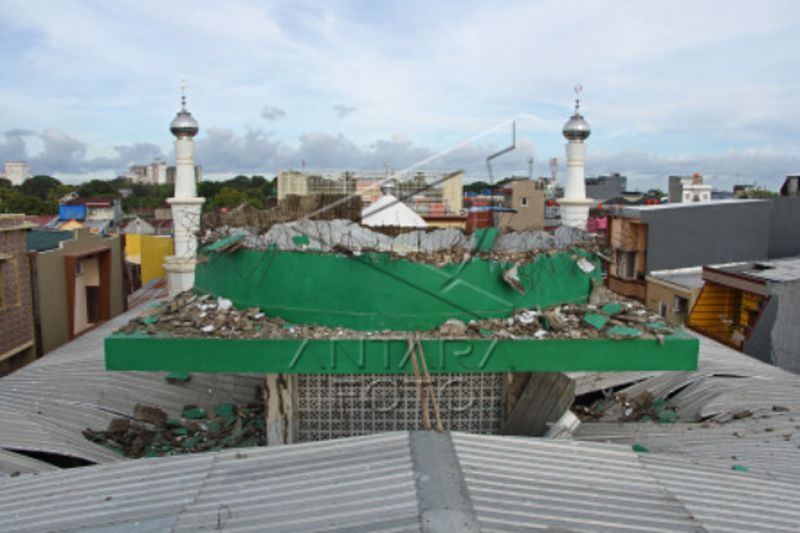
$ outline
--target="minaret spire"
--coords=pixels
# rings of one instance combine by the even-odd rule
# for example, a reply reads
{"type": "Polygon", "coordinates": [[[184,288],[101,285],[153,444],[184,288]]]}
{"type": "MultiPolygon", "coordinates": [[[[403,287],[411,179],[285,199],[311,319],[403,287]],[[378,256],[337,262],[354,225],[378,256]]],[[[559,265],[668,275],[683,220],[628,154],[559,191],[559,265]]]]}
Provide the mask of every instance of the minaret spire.
{"type": "Polygon", "coordinates": [[[185,80],[181,80],[180,86],[181,92],[181,108],[184,112],[186,109],[186,89],[188,88],[188,84],[185,80]]]}
{"type": "Polygon", "coordinates": [[[567,162],[567,178],[565,187],[564,198],[560,201],[562,225],[577,227],[585,230],[590,207],[594,201],[586,197],[584,166],[586,147],[584,142],[591,134],[590,126],[580,113],[580,98],[582,91],[582,87],[579,83],[574,89],[576,95],[573,116],[564,124],[563,135],[568,141],[566,146],[567,162]]]}
{"type": "Polygon", "coordinates": [[[180,85],[181,93],[181,108],[170,124],[170,130],[175,137],[175,153],[176,159],[175,172],[174,195],[166,201],[171,205],[173,221],[174,254],[165,258],[164,267],[167,273],[169,294],[173,295],[193,287],[197,245],[196,235],[200,227],[201,206],[205,200],[197,195],[194,156],[195,148],[194,137],[199,133],[199,125],[186,107],[186,82],[182,80],[180,85]]]}

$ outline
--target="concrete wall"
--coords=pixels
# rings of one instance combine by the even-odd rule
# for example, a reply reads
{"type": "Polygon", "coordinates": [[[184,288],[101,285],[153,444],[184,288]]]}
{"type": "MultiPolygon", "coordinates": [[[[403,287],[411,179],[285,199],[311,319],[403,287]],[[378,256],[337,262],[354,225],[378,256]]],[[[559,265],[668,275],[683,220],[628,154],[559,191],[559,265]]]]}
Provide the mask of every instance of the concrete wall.
{"type": "Polygon", "coordinates": [[[507,228],[514,231],[539,230],[544,229],[544,214],[545,202],[544,191],[536,188],[536,183],[530,180],[519,180],[509,183],[507,187],[512,190],[511,203],[508,207],[515,209],[517,213],[502,213],[498,214],[500,228],[507,228]]]}
{"type": "Polygon", "coordinates": [[[661,309],[661,303],[666,304],[666,317],[671,323],[684,324],[699,294],[700,289],[691,289],[682,287],[653,278],[648,276],[646,279],[647,283],[646,296],[645,302],[648,308],[656,313],[660,313],[661,309]],[[677,315],[674,303],[676,296],[684,298],[688,300],[688,309],[685,316],[677,315]]]}
{"type": "Polygon", "coordinates": [[[455,214],[460,214],[463,210],[463,173],[458,173],[457,175],[453,176],[446,180],[441,184],[442,194],[442,198],[448,213],[455,214]]]}
{"type": "Polygon", "coordinates": [[[800,374],[800,326],[800,281],[787,283],[771,284],[772,299],[778,298],[778,308],[771,331],[772,361],[778,367],[800,374]]]}
{"type": "Polygon", "coordinates": [[[146,235],[141,237],[140,263],[141,267],[141,283],[145,284],[154,279],[160,277],[165,277],[166,273],[163,266],[166,257],[173,254],[173,238],[166,236],[152,236],[146,235]]]}
{"type": "Polygon", "coordinates": [[[762,260],[768,258],[768,250],[771,202],[767,201],[739,201],[741,202],[710,203],[668,208],[657,207],[637,210],[640,220],[648,224],[646,271],[679,268],[726,262],[762,260]]]}
{"type": "Polygon", "coordinates": [[[770,215],[770,220],[768,254],[769,258],[787,257],[800,255],[800,197],[791,197],[787,196],[775,198],[771,200],[772,207],[770,215]]]}
{"type": "Polygon", "coordinates": [[[586,178],[586,197],[599,202],[604,202],[609,199],[621,196],[627,187],[627,177],[617,174],[605,176],[601,176],[594,178],[586,178]]]}
{"type": "Polygon", "coordinates": [[[59,248],[37,253],[36,257],[37,283],[39,299],[36,303],[39,310],[41,326],[42,352],[46,353],[70,340],[68,309],[67,284],[65,268],[65,255],[79,253],[106,246],[111,250],[110,303],[110,314],[112,318],[125,310],[125,300],[122,276],[121,244],[119,236],[103,237],[89,233],[88,230],[77,230],[75,239],[62,241],[59,248]]]}

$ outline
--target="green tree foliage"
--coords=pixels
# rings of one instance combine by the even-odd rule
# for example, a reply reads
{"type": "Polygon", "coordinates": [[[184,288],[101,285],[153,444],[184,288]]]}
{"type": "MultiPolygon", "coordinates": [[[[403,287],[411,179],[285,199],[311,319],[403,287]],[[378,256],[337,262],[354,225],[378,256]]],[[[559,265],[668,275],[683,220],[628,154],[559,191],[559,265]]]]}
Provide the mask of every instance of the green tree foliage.
{"type": "Polygon", "coordinates": [[[56,214],[57,210],[57,203],[43,200],[35,196],[31,196],[22,192],[19,187],[12,187],[8,188],[0,188],[0,213],[20,213],[28,215],[39,215],[56,214]]]}
{"type": "Polygon", "coordinates": [[[110,181],[104,180],[94,179],[90,181],[79,185],[77,192],[81,198],[93,198],[97,197],[106,198],[117,196],[117,191],[110,181]]]}
{"type": "Polygon", "coordinates": [[[37,175],[25,180],[20,186],[21,192],[29,196],[34,196],[44,201],[48,199],[50,191],[62,186],[64,185],[58,180],[52,177],[44,175],[37,175]]]}
{"type": "Polygon", "coordinates": [[[9,180],[5,178],[0,178],[0,188],[11,188],[13,183],[9,180]]]}
{"type": "Polygon", "coordinates": [[[464,192],[475,192],[479,193],[485,189],[489,189],[490,185],[489,183],[482,181],[476,181],[463,186],[464,192]]]}
{"type": "Polygon", "coordinates": [[[205,210],[217,209],[222,207],[229,208],[234,208],[241,204],[246,202],[259,209],[263,208],[267,197],[276,196],[276,185],[275,180],[269,180],[259,175],[248,177],[241,174],[223,182],[205,181],[198,184],[198,194],[208,200],[204,206],[205,210]]]}
{"type": "Polygon", "coordinates": [[[122,200],[123,209],[147,208],[152,209],[160,207],[165,203],[167,198],[173,196],[174,186],[170,184],[153,185],[147,184],[135,184],[131,186],[127,184],[124,188],[130,188],[132,192],[122,200]]]}

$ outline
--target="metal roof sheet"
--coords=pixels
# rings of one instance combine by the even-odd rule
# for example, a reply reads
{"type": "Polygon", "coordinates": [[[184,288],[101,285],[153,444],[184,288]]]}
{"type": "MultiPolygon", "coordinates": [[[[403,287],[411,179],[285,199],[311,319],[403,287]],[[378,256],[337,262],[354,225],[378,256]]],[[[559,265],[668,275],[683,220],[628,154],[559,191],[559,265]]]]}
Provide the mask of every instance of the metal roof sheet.
{"type": "Polygon", "coordinates": [[[250,402],[263,378],[259,376],[195,374],[188,383],[168,383],[164,373],[124,372],[109,372],[104,369],[103,341],[105,337],[139,313],[140,309],[134,309],[47,354],[42,358],[0,380],[0,445],[2,449],[46,452],[80,458],[92,462],[118,461],[122,458],[108,449],[85,439],[81,433],[85,428],[104,429],[113,417],[131,416],[135,405],[141,403],[157,406],[176,417],[184,405],[192,404],[209,407],[223,401],[250,402]]]}
{"type": "MultiPolygon", "coordinates": [[[[6,532],[49,531],[191,531],[215,529],[225,531],[443,531],[432,524],[458,506],[475,515],[481,531],[527,531],[535,529],[566,531],[795,531],[800,520],[800,490],[797,482],[769,479],[754,473],[734,471],[722,464],[699,464],[693,460],[658,453],[636,454],[627,446],[545,439],[425,432],[399,432],[290,446],[247,449],[133,461],[0,479],[0,519],[6,532]],[[419,461],[422,454],[435,463],[419,461]],[[438,465],[445,465],[444,472],[436,472],[438,465]]],[[[465,530],[466,523],[445,530],[465,530]]]]}
{"type": "Polygon", "coordinates": [[[800,381],[800,376],[761,362],[700,335],[699,369],[695,372],[661,373],[619,390],[630,399],[648,391],[656,398],[669,397],[670,404],[678,409],[679,423],[627,422],[621,423],[611,419],[582,423],[575,435],[576,439],[631,445],[637,443],[655,452],[704,464],[714,464],[729,469],[735,464],[747,466],[752,474],[768,479],[800,483],[800,381]]]}

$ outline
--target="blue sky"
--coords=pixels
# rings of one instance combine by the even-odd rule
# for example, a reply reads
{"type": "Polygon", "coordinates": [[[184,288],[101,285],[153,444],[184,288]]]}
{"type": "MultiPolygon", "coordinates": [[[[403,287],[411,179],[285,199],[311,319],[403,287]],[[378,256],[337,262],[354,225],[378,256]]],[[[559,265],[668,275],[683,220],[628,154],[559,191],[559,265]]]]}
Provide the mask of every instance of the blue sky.
{"type": "Polygon", "coordinates": [[[89,1],[0,1],[0,159],[28,159],[35,173],[49,173],[68,180],[114,176],[133,163],[146,163],[156,156],[172,159],[168,123],[178,108],[180,79],[189,82],[189,107],[201,125],[197,156],[209,176],[224,177],[240,172],[270,174],[305,160],[310,168],[324,169],[405,167],[469,139],[474,140],[426,164],[430,167],[465,168],[470,178],[484,178],[484,157],[510,141],[509,119],[517,119],[518,149],[497,162],[498,173],[527,171],[527,157],[534,156],[536,174],[546,174],[549,157],[565,158],[560,128],[571,113],[574,84],[583,84],[583,111],[594,130],[588,142],[587,173],[619,172],[629,175],[631,187],[665,186],[666,174],[700,172],[721,189],[743,181],[777,188],[786,174],[800,172],[800,2],[675,1],[509,2],[409,2],[89,1]]]}

